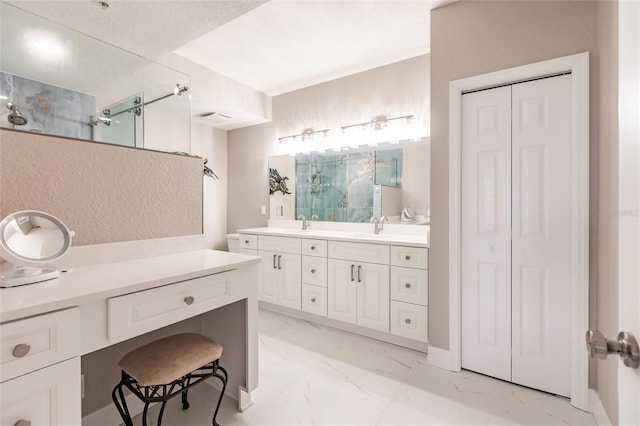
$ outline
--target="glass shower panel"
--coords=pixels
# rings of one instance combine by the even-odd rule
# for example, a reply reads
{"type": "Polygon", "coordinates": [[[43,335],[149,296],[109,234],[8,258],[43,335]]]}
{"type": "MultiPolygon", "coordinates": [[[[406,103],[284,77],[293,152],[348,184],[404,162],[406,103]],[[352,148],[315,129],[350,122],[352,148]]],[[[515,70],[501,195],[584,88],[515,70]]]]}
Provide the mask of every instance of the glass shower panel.
{"type": "Polygon", "coordinates": [[[133,147],[143,147],[144,133],[144,96],[143,92],[138,92],[124,99],[100,109],[96,115],[92,117],[92,140],[133,147]]]}
{"type": "Polygon", "coordinates": [[[402,187],[401,177],[402,175],[402,163],[403,149],[390,149],[388,150],[380,150],[375,152],[375,184],[394,187],[402,187]]]}

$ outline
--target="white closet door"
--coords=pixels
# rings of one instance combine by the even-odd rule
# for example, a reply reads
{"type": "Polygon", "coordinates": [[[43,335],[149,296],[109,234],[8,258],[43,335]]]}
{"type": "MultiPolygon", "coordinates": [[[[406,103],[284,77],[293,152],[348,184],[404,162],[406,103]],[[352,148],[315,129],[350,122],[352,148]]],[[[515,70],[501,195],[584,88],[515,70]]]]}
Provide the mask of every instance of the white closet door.
{"type": "Polygon", "coordinates": [[[512,382],[565,396],[570,396],[570,321],[571,303],[570,274],[571,256],[571,190],[570,171],[572,166],[570,145],[571,139],[571,75],[566,75],[513,85],[512,100],[513,117],[512,130],[513,207],[512,214],[512,271],[513,313],[512,382]]]}
{"type": "Polygon", "coordinates": [[[462,248],[461,292],[462,296],[461,339],[462,367],[505,380],[511,380],[511,87],[507,86],[463,95],[462,100],[462,220],[461,228],[462,248]]]}

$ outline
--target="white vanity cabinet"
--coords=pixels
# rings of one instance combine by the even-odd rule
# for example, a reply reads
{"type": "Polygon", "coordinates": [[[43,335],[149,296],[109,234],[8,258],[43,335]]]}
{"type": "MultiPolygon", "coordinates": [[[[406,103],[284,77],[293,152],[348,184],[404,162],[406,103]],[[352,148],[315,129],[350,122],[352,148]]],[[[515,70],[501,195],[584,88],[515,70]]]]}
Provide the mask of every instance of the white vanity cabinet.
{"type": "Polygon", "coordinates": [[[80,315],[78,307],[0,324],[1,357],[0,414],[0,425],[81,425],[80,384],[80,315]]]}
{"type": "Polygon", "coordinates": [[[389,246],[385,245],[330,241],[328,247],[328,317],[385,332],[389,332],[389,246]]]}
{"type": "Polygon", "coordinates": [[[428,281],[428,249],[423,248],[391,246],[391,275],[390,332],[395,335],[424,342],[427,342],[428,333],[427,329],[428,281]]]}
{"type": "Polygon", "coordinates": [[[325,317],[327,316],[327,240],[306,239],[302,239],[302,311],[325,317]]]}
{"type": "Polygon", "coordinates": [[[259,287],[259,300],[298,310],[301,310],[301,242],[299,238],[293,238],[266,236],[259,235],[258,240],[258,255],[262,257],[263,275],[259,287]]]}

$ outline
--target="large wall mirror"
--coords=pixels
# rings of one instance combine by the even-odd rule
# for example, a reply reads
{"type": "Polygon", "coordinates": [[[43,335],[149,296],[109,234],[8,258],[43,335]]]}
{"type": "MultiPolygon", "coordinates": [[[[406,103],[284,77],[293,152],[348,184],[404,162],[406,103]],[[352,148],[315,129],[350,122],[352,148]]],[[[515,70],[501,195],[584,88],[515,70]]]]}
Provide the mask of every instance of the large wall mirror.
{"type": "Polygon", "coordinates": [[[190,151],[190,103],[188,89],[191,80],[187,75],[52,22],[1,1],[0,10],[0,127],[117,144],[133,147],[147,147],[169,151],[190,151]],[[148,142],[161,140],[171,134],[171,141],[157,145],[148,142]]]}
{"type": "Polygon", "coordinates": [[[430,204],[429,181],[430,147],[427,137],[418,141],[400,145],[384,144],[374,147],[363,147],[346,151],[270,156],[269,164],[270,220],[291,220],[303,215],[306,219],[339,222],[368,222],[372,216],[386,216],[394,223],[428,224],[430,204]]]}

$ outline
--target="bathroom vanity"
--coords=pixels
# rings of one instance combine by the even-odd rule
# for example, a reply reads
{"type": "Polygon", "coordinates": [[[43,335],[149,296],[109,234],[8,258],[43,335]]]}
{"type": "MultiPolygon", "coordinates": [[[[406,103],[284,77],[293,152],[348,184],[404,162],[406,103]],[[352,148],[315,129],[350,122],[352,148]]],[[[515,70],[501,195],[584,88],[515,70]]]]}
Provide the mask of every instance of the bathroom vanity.
{"type": "MultiPolygon", "coordinates": [[[[260,307],[426,352],[428,344],[428,232],[423,226],[421,234],[368,233],[326,229],[306,230],[291,228],[266,227],[240,230],[239,252],[263,257],[259,288],[260,307]]],[[[351,229],[359,229],[353,224],[349,224],[351,229]]]]}
{"type": "Polygon", "coordinates": [[[81,356],[117,343],[195,316],[201,317],[201,331],[223,345],[227,356],[221,360],[236,387],[229,389],[232,395],[236,392],[241,411],[251,405],[251,393],[257,386],[258,369],[257,358],[257,284],[259,280],[260,258],[239,254],[209,250],[194,250],[184,252],[124,261],[77,267],[64,272],[60,278],[30,285],[0,290],[0,330],[1,348],[0,421],[2,425],[42,424],[81,425],[81,356]]]}

